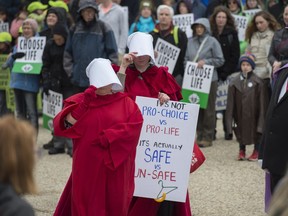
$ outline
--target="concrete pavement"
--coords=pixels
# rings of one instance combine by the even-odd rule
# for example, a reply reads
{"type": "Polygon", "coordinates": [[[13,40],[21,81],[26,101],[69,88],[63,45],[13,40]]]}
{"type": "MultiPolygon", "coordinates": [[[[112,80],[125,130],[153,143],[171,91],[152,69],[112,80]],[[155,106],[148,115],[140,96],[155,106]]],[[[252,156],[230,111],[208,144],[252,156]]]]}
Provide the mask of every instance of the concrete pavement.
{"type": "MultiPolygon", "coordinates": [[[[238,152],[238,145],[235,139],[231,141],[225,141],[220,119],[217,123],[217,138],[212,147],[202,149],[206,157],[206,162],[194,173],[190,175],[189,190],[190,200],[193,216],[262,216],[266,215],[264,212],[264,173],[260,168],[256,162],[238,161],[236,159],[238,152]]],[[[48,155],[47,150],[42,150],[42,156],[39,158],[36,169],[36,178],[39,190],[39,194],[35,196],[27,196],[25,197],[34,207],[37,216],[49,216],[53,215],[56,205],[71,171],[71,158],[67,154],[53,155],[48,155]]],[[[40,128],[37,145],[42,149],[42,145],[51,139],[51,135],[48,130],[40,128]]],[[[253,151],[253,146],[248,146],[247,151],[248,156],[253,151]]]]}

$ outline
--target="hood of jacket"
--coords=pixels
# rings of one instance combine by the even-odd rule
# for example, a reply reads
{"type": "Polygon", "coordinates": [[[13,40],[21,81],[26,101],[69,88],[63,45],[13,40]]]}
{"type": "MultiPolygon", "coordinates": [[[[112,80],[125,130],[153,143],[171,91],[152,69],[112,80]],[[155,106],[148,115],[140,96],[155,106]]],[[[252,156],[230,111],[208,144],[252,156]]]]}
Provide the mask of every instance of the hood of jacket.
{"type": "MultiPolygon", "coordinates": [[[[198,24],[200,24],[205,27],[205,31],[203,35],[211,35],[210,23],[208,19],[206,18],[200,18],[196,20],[191,26],[192,30],[194,26],[198,24]]],[[[192,35],[195,36],[195,34],[192,35]]]]}

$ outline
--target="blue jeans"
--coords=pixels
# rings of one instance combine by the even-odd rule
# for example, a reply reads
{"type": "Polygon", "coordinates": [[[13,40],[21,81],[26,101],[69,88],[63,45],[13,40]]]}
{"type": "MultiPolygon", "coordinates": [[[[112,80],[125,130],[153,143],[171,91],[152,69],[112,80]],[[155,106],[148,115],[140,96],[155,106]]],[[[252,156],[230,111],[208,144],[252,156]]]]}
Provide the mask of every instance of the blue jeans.
{"type": "Polygon", "coordinates": [[[38,132],[39,125],[38,120],[37,101],[37,93],[25,91],[26,90],[14,89],[15,99],[16,117],[18,118],[25,119],[31,122],[31,123],[36,129],[38,132]]]}

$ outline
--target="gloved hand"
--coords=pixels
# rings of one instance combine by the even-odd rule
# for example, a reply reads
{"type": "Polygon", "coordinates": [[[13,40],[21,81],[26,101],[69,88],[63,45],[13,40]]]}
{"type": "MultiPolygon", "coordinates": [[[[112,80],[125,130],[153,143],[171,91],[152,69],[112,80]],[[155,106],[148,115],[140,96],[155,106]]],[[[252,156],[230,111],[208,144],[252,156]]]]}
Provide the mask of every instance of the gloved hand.
{"type": "Polygon", "coordinates": [[[49,91],[51,88],[51,81],[47,79],[45,80],[43,80],[43,93],[44,93],[48,96],[49,95],[49,91]]]}
{"type": "Polygon", "coordinates": [[[79,103],[79,104],[71,113],[72,117],[77,120],[86,112],[91,101],[97,97],[96,92],[97,88],[94,86],[90,85],[84,92],[84,96],[83,101],[79,103]]]}
{"type": "Polygon", "coordinates": [[[26,54],[23,52],[17,52],[13,54],[12,55],[11,57],[15,60],[19,58],[21,58],[25,56],[26,54]]]}

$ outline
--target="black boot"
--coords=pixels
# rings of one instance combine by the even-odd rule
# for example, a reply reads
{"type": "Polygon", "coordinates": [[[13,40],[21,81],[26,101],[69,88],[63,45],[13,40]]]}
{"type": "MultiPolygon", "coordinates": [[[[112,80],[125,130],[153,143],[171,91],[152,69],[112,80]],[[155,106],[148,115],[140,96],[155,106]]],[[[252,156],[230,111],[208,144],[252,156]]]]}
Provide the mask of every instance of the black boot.
{"type": "Polygon", "coordinates": [[[54,148],[50,148],[48,152],[50,155],[57,154],[65,153],[65,149],[63,148],[56,148],[52,147],[54,148]]]}
{"type": "Polygon", "coordinates": [[[53,138],[49,141],[49,142],[43,145],[43,148],[46,149],[46,150],[54,147],[53,138]]]}

